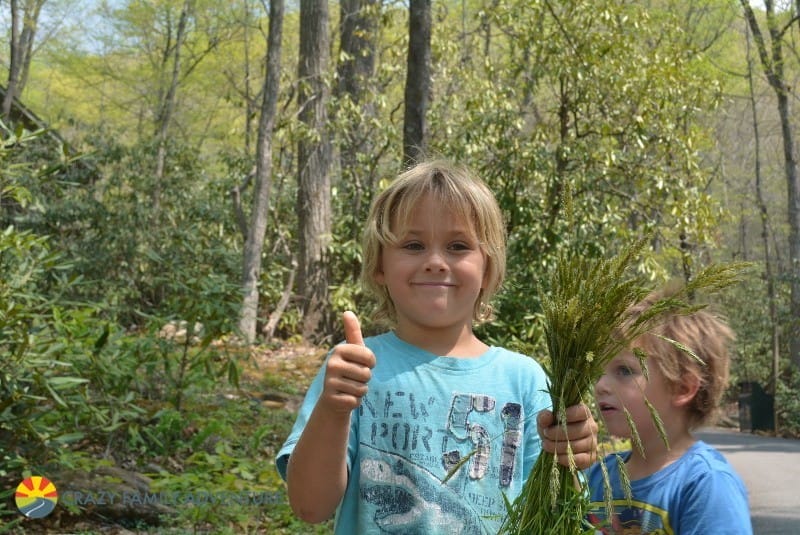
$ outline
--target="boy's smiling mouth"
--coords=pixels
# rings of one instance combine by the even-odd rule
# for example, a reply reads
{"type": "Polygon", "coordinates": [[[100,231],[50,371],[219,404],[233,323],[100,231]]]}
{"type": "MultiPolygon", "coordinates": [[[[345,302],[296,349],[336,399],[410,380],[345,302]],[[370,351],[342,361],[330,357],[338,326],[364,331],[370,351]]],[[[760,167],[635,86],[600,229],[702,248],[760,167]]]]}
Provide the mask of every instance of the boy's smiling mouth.
{"type": "Polygon", "coordinates": [[[454,283],[434,281],[420,281],[410,283],[415,286],[437,288],[450,288],[455,286],[454,283]]]}

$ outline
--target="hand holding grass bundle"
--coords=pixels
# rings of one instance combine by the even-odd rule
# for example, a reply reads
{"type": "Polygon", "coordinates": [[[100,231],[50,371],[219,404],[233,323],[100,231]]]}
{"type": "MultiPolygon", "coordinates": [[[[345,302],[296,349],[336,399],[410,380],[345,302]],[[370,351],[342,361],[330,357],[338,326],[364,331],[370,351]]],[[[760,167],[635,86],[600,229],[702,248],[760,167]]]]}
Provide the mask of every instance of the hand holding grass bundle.
{"type": "MultiPolygon", "coordinates": [[[[650,292],[641,276],[631,275],[631,268],[646,242],[641,240],[610,260],[597,260],[576,256],[561,256],[551,282],[550,293],[542,298],[544,333],[549,354],[550,394],[556,419],[562,426],[566,420],[566,408],[584,402],[609,361],[665,312],[691,308],[679,295],[658,303],[644,314],[629,322],[628,309],[650,292]],[[627,322],[624,334],[620,326],[627,322]]],[[[500,533],[541,535],[545,533],[571,535],[595,532],[584,521],[588,505],[588,496],[579,477],[579,471],[572,459],[569,467],[559,464],[553,454],[544,451],[538,459],[520,495],[507,505],[508,514],[500,533]]],[[[732,283],[738,266],[707,268],[684,288],[683,298],[700,288],[718,289],[732,283]]]]}

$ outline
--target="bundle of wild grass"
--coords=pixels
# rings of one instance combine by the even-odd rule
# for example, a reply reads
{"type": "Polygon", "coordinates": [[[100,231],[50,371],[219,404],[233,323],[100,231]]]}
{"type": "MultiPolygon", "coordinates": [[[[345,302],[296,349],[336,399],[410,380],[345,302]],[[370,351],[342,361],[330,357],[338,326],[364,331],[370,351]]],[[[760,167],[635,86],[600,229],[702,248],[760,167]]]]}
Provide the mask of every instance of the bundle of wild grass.
{"type": "MultiPolygon", "coordinates": [[[[678,293],[657,303],[646,312],[632,321],[628,321],[628,309],[651,291],[644,278],[633,273],[632,269],[646,242],[642,241],[629,247],[612,259],[590,259],[583,256],[565,256],[560,259],[551,282],[550,294],[543,296],[542,305],[545,337],[550,359],[548,371],[553,409],[558,421],[565,422],[565,408],[585,401],[609,361],[664,313],[692,309],[690,296],[700,289],[718,289],[732,284],[741,265],[712,266],[700,273],[678,293]]],[[[521,495],[507,505],[508,514],[500,533],[521,534],[555,534],[572,535],[595,532],[584,521],[588,505],[588,497],[575,466],[565,467],[557,463],[554,455],[543,451],[529,476],[521,495]]]]}

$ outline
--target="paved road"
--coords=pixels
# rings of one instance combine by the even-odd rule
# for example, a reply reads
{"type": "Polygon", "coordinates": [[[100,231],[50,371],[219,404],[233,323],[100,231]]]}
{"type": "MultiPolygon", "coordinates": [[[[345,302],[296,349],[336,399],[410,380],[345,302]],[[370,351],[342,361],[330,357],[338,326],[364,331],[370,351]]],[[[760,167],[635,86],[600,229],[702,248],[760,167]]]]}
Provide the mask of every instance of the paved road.
{"type": "Polygon", "coordinates": [[[749,492],[754,535],[800,535],[800,440],[765,437],[736,430],[709,428],[697,433],[698,437],[719,449],[742,477],[749,492]]]}

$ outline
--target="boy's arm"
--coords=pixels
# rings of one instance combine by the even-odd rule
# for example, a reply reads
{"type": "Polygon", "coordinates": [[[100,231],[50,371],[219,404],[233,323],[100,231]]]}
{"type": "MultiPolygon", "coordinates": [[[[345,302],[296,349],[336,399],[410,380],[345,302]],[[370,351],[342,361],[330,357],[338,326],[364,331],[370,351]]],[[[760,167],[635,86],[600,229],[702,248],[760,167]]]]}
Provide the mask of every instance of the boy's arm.
{"type": "Polygon", "coordinates": [[[293,511],[299,518],[312,523],[323,522],[332,516],[345,493],[348,475],[347,468],[347,453],[351,412],[359,406],[361,399],[367,392],[367,383],[371,376],[371,369],[375,364],[375,355],[363,345],[363,340],[356,316],[351,312],[346,312],[343,318],[347,343],[335,347],[327,361],[322,392],[296,445],[289,458],[287,469],[287,482],[289,501],[293,511]]]}
{"type": "Polygon", "coordinates": [[[327,410],[317,405],[310,416],[305,428],[289,458],[287,469],[287,486],[290,505],[295,514],[302,520],[312,523],[324,522],[332,517],[344,494],[347,483],[347,465],[346,460],[350,418],[349,414],[327,410]]]}
{"type": "Polygon", "coordinates": [[[566,426],[557,423],[552,411],[546,410],[540,411],[537,418],[537,427],[542,440],[542,446],[544,450],[556,455],[559,463],[565,466],[570,466],[570,457],[568,451],[568,442],[572,452],[572,457],[577,468],[582,470],[591,466],[597,459],[597,440],[598,426],[591,414],[589,409],[584,403],[566,408],[566,426]]]}

